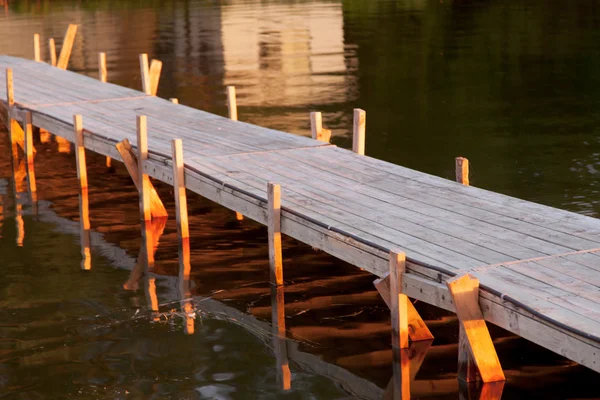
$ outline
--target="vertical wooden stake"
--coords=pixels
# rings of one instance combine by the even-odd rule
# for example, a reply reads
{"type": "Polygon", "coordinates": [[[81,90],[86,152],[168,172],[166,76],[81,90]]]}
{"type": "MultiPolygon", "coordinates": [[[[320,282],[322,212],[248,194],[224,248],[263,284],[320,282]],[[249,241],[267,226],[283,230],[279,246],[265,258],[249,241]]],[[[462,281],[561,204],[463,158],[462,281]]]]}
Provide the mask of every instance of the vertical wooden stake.
{"type": "Polygon", "coordinates": [[[80,183],[80,189],[87,189],[88,187],[87,172],[85,150],[84,143],[83,130],[82,115],[74,115],[73,118],[74,131],[76,160],[77,166],[77,173],[80,183]]]}
{"type": "Polygon", "coordinates": [[[148,95],[151,95],[151,85],[149,73],[148,55],[145,52],[139,55],[140,68],[142,87],[142,91],[148,95]]]}
{"type": "Polygon", "coordinates": [[[137,132],[138,162],[139,202],[141,217],[142,221],[151,221],[150,189],[150,183],[149,176],[144,171],[144,165],[148,158],[147,126],[146,116],[137,116],[137,132]]]}
{"type": "Polygon", "coordinates": [[[310,112],[311,132],[312,139],[319,140],[320,140],[322,133],[322,116],[321,112],[310,112]]]}
{"type": "Polygon", "coordinates": [[[188,218],[186,192],[182,143],[181,139],[174,139],[172,142],[173,182],[176,210],[176,217],[178,233],[180,238],[189,238],[188,218]]]}
{"type": "Polygon", "coordinates": [[[99,80],[102,82],[107,82],[107,70],[106,57],[106,53],[102,52],[101,51],[98,55],[99,73],[99,80]]]}
{"type": "MultiPolygon", "coordinates": [[[[10,113],[10,109],[14,104],[14,90],[13,75],[13,71],[11,68],[7,68],[6,71],[6,83],[7,99],[8,109],[10,113]]],[[[10,115],[7,116],[7,122],[10,118],[10,115]]]]}
{"type": "Polygon", "coordinates": [[[54,38],[50,38],[48,42],[49,52],[50,62],[52,66],[56,66],[57,64],[57,59],[55,42],[54,38]]]}
{"type": "Polygon", "coordinates": [[[268,229],[269,252],[270,272],[270,282],[274,285],[283,285],[282,257],[281,226],[281,190],[280,185],[268,182],[268,229]]]}
{"type": "MultiPolygon", "coordinates": [[[[488,330],[479,305],[479,281],[466,273],[465,275],[454,278],[446,282],[456,308],[456,312],[464,331],[468,344],[467,348],[470,356],[474,361],[476,365],[483,382],[492,382],[505,380],[505,378],[490,335],[488,330]]],[[[467,355],[461,355],[458,360],[464,360],[467,355]]]]}
{"type": "Polygon", "coordinates": [[[352,150],[356,153],[360,155],[365,155],[365,142],[366,120],[366,112],[361,109],[354,109],[353,130],[353,145],[352,150]]]}
{"type": "Polygon", "coordinates": [[[236,95],[236,91],[234,86],[227,86],[227,104],[228,108],[229,118],[236,121],[238,120],[237,103],[236,95]]]}
{"type": "MultiPolygon", "coordinates": [[[[227,103],[229,118],[236,121],[238,120],[237,103],[235,86],[227,86],[227,103]]],[[[243,221],[244,218],[242,214],[236,211],[236,219],[239,221],[243,221]]]]}
{"type": "Polygon", "coordinates": [[[390,303],[392,330],[392,346],[400,348],[408,348],[409,344],[408,325],[408,304],[409,300],[407,296],[402,293],[402,276],[405,271],[405,253],[392,251],[390,254],[389,265],[390,275],[390,303]]]}
{"type": "Polygon", "coordinates": [[[467,158],[461,157],[457,157],[455,160],[456,180],[457,182],[467,186],[469,186],[469,162],[467,158]]]}
{"type": "Polygon", "coordinates": [[[41,62],[40,43],[40,35],[36,33],[34,36],[33,40],[34,42],[34,60],[37,62],[41,62]]]}
{"type": "Polygon", "coordinates": [[[27,171],[28,190],[34,213],[37,213],[37,190],[34,169],[33,133],[32,116],[30,111],[25,114],[25,120],[23,121],[25,136],[24,140],[25,150],[25,160],[27,171]]]}
{"type": "Polygon", "coordinates": [[[176,98],[170,98],[169,100],[174,104],[179,104],[179,100],[176,98]]]}
{"type": "Polygon", "coordinates": [[[73,46],[75,38],[77,31],[77,25],[73,24],[70,24],[65,35],[57,64],[58,68],[65,70],[67,69],[73,46]]]}
{"type": "Polygon", "coordinates": [[[156,97],[158,89],[162,67],[162,62],[158,60],[152,59],[149,70],[150,88],[150,94],[156,97]]]}

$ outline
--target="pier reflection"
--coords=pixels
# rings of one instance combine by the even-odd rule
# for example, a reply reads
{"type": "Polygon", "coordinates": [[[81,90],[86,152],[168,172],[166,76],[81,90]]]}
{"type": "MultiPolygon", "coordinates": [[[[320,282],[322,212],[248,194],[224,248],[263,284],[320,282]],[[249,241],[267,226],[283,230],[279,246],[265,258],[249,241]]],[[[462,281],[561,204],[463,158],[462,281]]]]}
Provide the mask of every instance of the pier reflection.
{"type": "Polygon", "coordinates": [[[291,374],[289,366],[289,362],[287,352],[285,315],[284,286],[280,285],[271,285],[271,304],[272,310],[271,314],[272,320],[272,335],[273,347],[276,359],[277,377],[278,383],[283,390],[291,390],[291,374]]]}
{"type": "Polygon", "coordinates": [[[180,307],[184,320],[184,333],[191,336],[195,331],[195,311],[192,298],[191,297],[191,286],[190,273],[191,269],[190,258],[190,248],[189,237],[179,239],[179,265],[178,284],[180,300],[180,307]]]}
{"type": "Polygon", "coordinates": [[[80,188],[79,198],[80,220],[80,242],[82,259],[81,264],[81,270],[91,270],[91,235],[90,230],[89,207],[88,188],[80,188]]]}

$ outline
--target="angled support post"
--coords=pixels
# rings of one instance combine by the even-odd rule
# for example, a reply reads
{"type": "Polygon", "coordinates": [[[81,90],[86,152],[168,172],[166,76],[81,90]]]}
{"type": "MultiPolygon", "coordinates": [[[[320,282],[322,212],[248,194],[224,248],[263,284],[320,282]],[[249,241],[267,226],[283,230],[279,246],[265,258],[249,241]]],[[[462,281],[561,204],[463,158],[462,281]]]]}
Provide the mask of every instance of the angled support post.
{"type": "MultiPolygon", "coordinates": [[[[236,95],[236,91],[234,86],[227,86],[227,100],[228,114],[230,119],[237,121],[238,119],[237,102],[236,95]]],[[[239,222],[244,220],[243,214],[236,212],[236,218],[239,222]]]]}
{"type": "Polygon", "coordinates": [[[353,128],[353,142],[352,151],[360,155],[365,155],[365,146],[366,124],[366,112],[361,109],[354,109],[353,128]]]}
{"type": "MultiPolygon", "coordinates": [[[[504,381],[505,377],[484,319],[479,304],[479,280],[468,274],[466,274],[447,281],[447,286],[451,294],[456,310],[460,325],[464,331],[467,344],[458,348],[463,354],[459,354],[459,362],[463,362],[470,357],[474,362],[481,378],[484,383],[500,381],[504,381]],[[468,350],[468,356],[464,353],[468,350]]],[[[459,371],[465,371],[465,367],[459,364],[459,371]]],[[[465,378],[464,374],[461,378],[465,378]]]]}
{"type": "Polygon", "coordinates": [[[139,55],[140,68],[142,84],[142,88],[143,92],[147,94],[152,96],[156,96],[160,79],[160,76],[162,68],[162,62],[158,60],[153,60],[149,65],[148,56],[145,52],[139,55]]]}
{"type": "Polygon", "coordinates": [[[160,78],[162,67],[162,62],[158,60],[153,59],[150,64],[149,74],[150,80],[150,89],[151,95],[156,96],[157,94],[160,78]]]}
{"type": "MultiPolygon", "coordinates": [[[[400,317],[406,319],[408,327],[408,335],[411,341],[414,342],[426,341],[434,339],[434,337],[410,300],[407,296],[401,293],[402,284],[396,286],[400,291],[399,295],[407,299],[401,303],[406,305],[406,314],[400,314],[400,317]]],[[[392,310],[391,299],[391,293],[393,293],[391,287],[391,271],[387,275],[374,281],[374,285],[387,306],[392,310]]],[[[390,253],[390,269],[395,268],[395,264],[402,265],[401,260],[398,260],[397,253],[390,253]]]]}
{"type": "Polygon", "coordinates": [[[331,134],[331,130],[323,128],[322,123],[322,116],[321,112],[310,112],[311,130],[311,135],[312,139],[322,141],[328,143],[330,142],[331,134]]]}
{"type": "Polygon", "coordinates": [[[34,214],[37,214],[37,189],[34,168],[34,161],[33,132],[32,117],[31,112],[26,112],[23,124],[25,135],[24,142],[25,140],[25,161],[27,173],[28,191],[34,214]]]}
{"type": "MultiPolygon", "coordinates": [[[[127,169],[136,187],[140,191],[138,165],[137,157],[128,139],[126,139],[114,145],[120,154],[121,158],[127,169]]],[[[167,218],[168,214],[154,187],[151,182],[148,182],[150,190],[151,213],[153,218],[167,218]]]]}
{"type": "Polygon", "coordinates": [[[54,38],[50,38],[48,42],[48,46],[49,52],[50,63],[52,66],[56,66],[57,62],[56,47],[54,38]]]}
{"type": "Polygon", "coordinates": [[[267,223],[268,231],[270,274],[270,280],[271,284],[276,286],[283,285],[282,254],[281,227],[281,189],[280,185],[268,182],[268,219],[267,223]]]}
{"type": "Polygon", "coordinates": [[[469,177],[469,162],[467,158],[461,157],[457,157],[455,160],[456,181],[466,186],[470,186],[469,177]]]}
{"type": "Polygon", "coordinates": [[[78,28],[76,24],[70,24],[65,35],[62,46],[61,51],[57,63],[57,68],[65,70],[67,69],[73,46],[78,28]]]}

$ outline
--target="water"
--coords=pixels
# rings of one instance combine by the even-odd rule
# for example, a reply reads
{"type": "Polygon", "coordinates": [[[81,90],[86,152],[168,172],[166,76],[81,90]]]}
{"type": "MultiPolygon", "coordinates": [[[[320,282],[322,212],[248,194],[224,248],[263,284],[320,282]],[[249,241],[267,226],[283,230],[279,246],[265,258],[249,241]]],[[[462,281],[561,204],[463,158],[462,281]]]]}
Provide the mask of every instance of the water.
{"type": "MultiPolygon", "coordinates": [[[[109,81],[140,89],[137,55],[143,51],[164,62],[158,96],[179,98],[181,103],[225,116],[225,85],[236,85],[240,120],[309,136],[309,111],[322,110],[324,125],[333,131],[333,144],[350,147],[353,107],[367,110],[366,154],[451,179],[456,155],[471,159],[473,185],[593,216],[598,215],[598,110],[600,106],[600,15],[597,1],[345,1],[166,1],[123,2],[17,1],[0,8],[0,53],[32,58],[32,33],[41,33],[44,57],[48,38],[55,37],[59,48],[67,23],[81,24],[69,68],[97,78],[97,52],[107,52],[109,81]]],[[[39,203],[35,211],[23,186],[13,184],[9,151],[3,141],[0,151],[0,192],[2,199],[0,238],[0,398],[18,399],[107,398],[305,398],[332,399],[383,395],[391,375],[389,313],[372,287],[373,277],[289,239],[284,244],[287,349],[292,377],[291,390],[283,390],[278,355],[281,344],[272,333],[266,230],[248,220],[238,224],[233,213],[195,196],[190,196],[191,276],[189,294],[178,291],[178,246],[174,221],[169,219],[159,240],[151,281],[136,279],[136,261],[141,243],[136,191],[121,165],[108,174],[102,158],[88,154],[92,254],[89,271],[80,270],[79,201],[73,154],[59,153],[57,143],[39,144],[36,165],[39,203]],[[198,318],[186,321],[182,299],[190,298],[198,318]]],[[[503,398],[596,398],[600,395],[597,374],[494,328],[499,355],[508,377],[503,398]]],[[[456,380],[456,319],[442,311],[417,303],[436,338],[411,386],[413,397],[456,398],[461,389],[456,380]]],[[[157,186],[173,216],[171,189],[157,186]]]]}

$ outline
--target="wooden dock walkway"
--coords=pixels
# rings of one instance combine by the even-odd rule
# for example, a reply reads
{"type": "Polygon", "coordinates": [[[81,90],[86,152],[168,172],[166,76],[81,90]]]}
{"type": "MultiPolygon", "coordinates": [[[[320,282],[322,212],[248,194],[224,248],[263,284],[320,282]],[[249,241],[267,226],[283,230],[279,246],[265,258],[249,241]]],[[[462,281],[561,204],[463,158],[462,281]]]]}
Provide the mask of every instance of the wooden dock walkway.
{"type": "MultiPolygon", "coordinates": [[[[401,292],[411,297],[458,313],[463,328],[467,330],[475,320],[467,305],[454,306],[460,290],[452,292],[448,282],[467,274],[480,281],[479,309],[486,320],[600,373],[600,220],[528,202],[446,180],[351,152],[323,142],[235,121],[34,61],[0,55],[0,74],[10,67],[14,75],[14,105],[9,108],[6,81],[0,79],[0,115],[20,121],[30,112],[33,125],[75,143],[73,115],[82,115],[85,148],[118,160],[122,158],[115,145],[125,139],[137,144],[136,116],[147,116],[149,155],[143,166],[148,175],[169,184],[174,184],[171,150],[172,139],[182,139],[185,156],[185,186],[190,190],[266,225],[270,219],[267,183],[274,182],[281,185],[281,232],[381,277],[385,277],[390,270],[390,252],[406,252],[406,271],[400,274],[401,292]]],[[[478,361],[477,349],[470,348],[470,354],[478,361]]]]}

